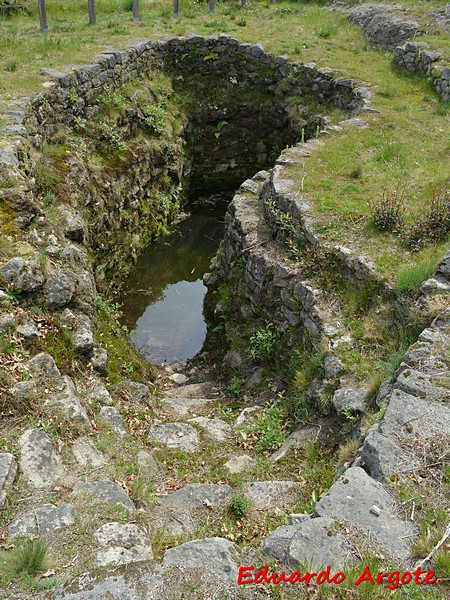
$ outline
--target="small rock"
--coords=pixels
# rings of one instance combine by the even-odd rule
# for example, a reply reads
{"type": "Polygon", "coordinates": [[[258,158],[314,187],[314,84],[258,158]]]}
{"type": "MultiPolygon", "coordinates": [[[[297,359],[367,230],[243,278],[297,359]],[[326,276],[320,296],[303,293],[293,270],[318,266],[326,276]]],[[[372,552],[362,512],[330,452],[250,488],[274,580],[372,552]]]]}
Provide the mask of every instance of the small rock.
{"type": "Polygon", "coordinates": [[[263,407],[259,406],[254,406],[252,407],[248,407],[242,410],[234,423],[234,427],[239,427],[248,421],[248,417],[251,415],[258,417],[262,415],[263,407]]]}
{"type": "Polygon", "coordinates": [[[72,339],[75,349],[79,354],[86,355],[92,352],[94,345],[94,337],[92,324],[90,319],[84,315],[80,315],[77,320],[72,339]]]}
{"type": "Polygon", "coordinates": [[[232,369],[238,369],[243,365],[244,360],[241,354],[235,350],[229,350],[225,355],[223,359],[224,365],[232,369]]]}
{"type": "Polygon", "coordinates": [[[327,355],[324,360],[324,364],[325,378],[330,379],[336,377],[342,373],[343,367],[342,361],[338,357],[334,355],[327,355]]]}
{"type": "Polygon", "coordinates": [[[100,411],[101,418],[108,422],[112,429],[120,436],[124,436],[128,433],[123,420],[120,414],[116,408],[112,406],[103,406],[100,411]]]}
{"type": "Polygon", "coordinates": [[[31,486],[37,488],[50,488],[67,475],[60,457],[53,448],[50,438],[46,433],[35,428],[32,428],[25,431],[19,439],[20,452],[20,468],[24,477],[31,486]]]}
{"type": "Polygon", "coordinates": [[[94,403],[98,403],[109,406],[113,405],[113,400],[109,392],[104,385],[99,382],[100,381],[95,381],[90,388],[86,389],[86,394],[90,402],[94,403]]]}
{"type": "Polygon", "coordinates": [[[0,304],[5,303],[10,301],[10,297],[5,291],[1,290],[0,291],[0,304]]]}
{"type": "Polygon", "coordinates": [[[0,332],[5,332],[15,327],[15,320],[14,315],[10,314],[6,314],[4,315],[0,315],[0,332]]]}
{"type": "Polygon", "coordinates": [[[47,280],[45,286],[49,308],[53,309],[57,308],[61,308],[70,302],[74,297],[77,286],[77,277],[73,272],[67,269],[56,269],[47,280]]]}
{"type": "Polygon", "coordinates": [[[44,277],[41,266],[36,262],[31,260],[26,260],[20,257],[15,257],[11,259],[0,268],[0,271],[6,281],[12,286],[14,290],[19,290],[25,292],[33,292],[38,290],[44,285],[44,277]]]}
{"type": "Polygon", "coordinates": [[[257,465],[257,461],[251,457],[247,455],[242,455],[233,458],[224,464],[224,468],[232,474],[240,473],[245,472],[252,469],[257,465]]]}
{"type": "Polygon", "coordinates": [[[55,415],[61,420],[85,429],[91,429],[90,421],[85,409],[79,399],[74,384],[70,377],[65,375],[60,383],[56,385],[56,389],[49,394],[45,403],[44,408],[45,413],[55,415]]]}
{"type": "Polygon", "coordinates": [[[178,417],[185,417],[193,413],[197,413],[208,409],[208,404],[215,401],[213,399],[193,398],[179,398],[165,397],[160,401],[169,408],[172,413],[178,417]]]}
{"type": "Polygon", "coordinates": [[[13,455],[9,453],[1,453],[0,456],[0,510],[2,509],[8,490],[12,485],[14,481],[17,471],[17,463],[13,455]]]}
{"type": "Polygon", "coordinates": [[[175,373],[169,377],[169,381],[170,380],[180,385],[184,384],[188,381],[188,377],[187,377],[183,374],[179,373],[175,373]]]}
{"type": "Polygon", "coordinates": [[[24,338],[26,339],[30,339],[38,337],[39,333],[37,328],[34,322],[30,321],[24,325],[19,326],[16,331],[24,338]]]}
{"type": "Polygon", "coordinates": [[[370,507],[370,511],[371,513],[377,515],[375,516],[380,516],[381,512],[380,508],[375,505],[372,505],[371,509],[370,507]]]}
{"type": "Polygon", "coordinates": [[[290,514],[288,518],[290,526],[291,525],[298,525],[298,524],[302,523],[310,518],[310,515],[306,513],[297,513],[295,514],[290,514]]]}
{"type": "Polygon", "coordinates": [[[166,423],[168,424],[156,425],[151,426],[148,438],[149,442],[157,442],[165,445],[170,448],[175,448],[183,450],[187,452],[194,452],[197,448],[199,444],[199,436],[197,430],[188,424],[182,423],[166,423]]]}
{"type": "Polygon", "coordinates": [[[367,389],[356,389],[340,388],[333,394],[332,402],[338,414],[342,414],[348,410],[353,414],[363,414],[367,407],[367,389]]]}
{"type": "Polygon", "coordinates": [[[140,450],[137,457],[137,461],[140,468],[140,475],[144,481],[149,484],[156,484],[160,489],[161,485],[160,482],[164,475],[164,471],[162,465],[152,453],[145,450],[140,450]]]}
{"type": "Polygon", "coordinates": [[[12,537],[38,535],[44,535],[55,530],[70,526],[75,523],[75,509],[73,505],[68,504],[57,507],[52,504],[45,504],[15,519],[9,526],[9,535],[12,537]]]}
{"type": "Polygon", "coordinates": [[[102,481],[97,481],[81,484],[75,487],[72,495],[78,495],[82,493],[88,493],[98,500],[112,504],[118,504],[122,506],[130,512],[135,512],[135,505],[129,497],[121,487],[113,481],[104,480],[102,481]]]}
{"type": "Polygon", "coordinates": [[[25,364],[26,370],[30,372],[39,378],[56,378],[61,376],[61,374],[55,363],[54,359],[49,354],[45,353],[40,353],[31,359],[25,364]]]}
{"type": "Polygon", "coordinates": [[[90,359],[90,363],[92,367],[99,375],[103,376],[107,376],[108,372],[108,353],[103,347],[99,346],[95,346],[91,354],[90,359]]]}
{"type": "Polygon", "coordinates": [[[65,308],[62,312],[60,316],[60,320],[61,324],[67,327],[73,327],[76,323],[76,317],[74,313],[68,308],[65,308]]]}
{"type": "Polygon", "coordinates": [[[212,439],[218,442],[224,442],[230,439],[232,432],[231,427],[227,423],[220,419],[215,418],[211,419],[204,417],[197,417],[195,418],[189,419],[189,422],[197,425],[204,429],[207,435],[212,439]]]}
{"type": "Polygon", "coordinates": [[[119,393],[119,396],[123,397],[123,394],[130,397],[134,401],[142,403],[147,403],[150,398],[150,392],[149,387],[144,384],[137,382],[126,380],[120,382],[114,386],[114,390],[119,393]]]}
{"type": "Polygon", "coordinates": [[[82,244],[85,238],[86,230],[84,222],[81,216],[68,205],[61,205],[59,208],[62,214],[61,221],[65,237],[75,242],[82,244]]]}
{"type": "Polygon", "coordinates": [[[265,369],[261,368],[253,372],[250,376],[246,378],[245,383],[245,387],[247,390],[251,390],[255,388],[261,384],[264,380],[264,370],[265,369]]]}
{"type": "Polygon", "coordinates": [[[90,466],[96,468],[103,466],[106,462],[106,458],[94,445],[88,438],[79,438],[74,443],[72,447],[72,451],[77,462],[84,466],[90,466]]]}

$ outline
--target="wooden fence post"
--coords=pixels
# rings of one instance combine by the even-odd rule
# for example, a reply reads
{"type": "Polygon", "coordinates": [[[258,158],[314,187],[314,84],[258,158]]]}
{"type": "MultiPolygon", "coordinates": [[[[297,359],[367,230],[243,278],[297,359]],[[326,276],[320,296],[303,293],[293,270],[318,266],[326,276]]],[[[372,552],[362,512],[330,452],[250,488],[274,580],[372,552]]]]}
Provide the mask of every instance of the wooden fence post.
{"type": "Polygon", "coordinates": [[[48,32],[48,25],[46,11],[46,7],[45,0],[38,0],[38,7],[40,23],[40,30],[43,34],[48,32]]]}
{"type": "Polygon", "coordinates": [[[139,4],[139,0],[133,0],[133,18],[134,22],[138,22],[140,21],[139,4]]]}
{"type": "Polygon", "coordinates": [[[96,23],[96,13],[95,0],[88,0],[89,20],[89,24],[93,24],[92,25],[96,23]]]}
{"type": "Polygon", "coordinates": [[[178,18],[179,14],[179,0],[173,0],[173,18],[178,18]]]}
{"type": "Polygon", "coordinates": [[[215,4],[215,0],[209,0],[209,11],[208,9],[209,14],[213,13],[214,12],[215,4]]]}

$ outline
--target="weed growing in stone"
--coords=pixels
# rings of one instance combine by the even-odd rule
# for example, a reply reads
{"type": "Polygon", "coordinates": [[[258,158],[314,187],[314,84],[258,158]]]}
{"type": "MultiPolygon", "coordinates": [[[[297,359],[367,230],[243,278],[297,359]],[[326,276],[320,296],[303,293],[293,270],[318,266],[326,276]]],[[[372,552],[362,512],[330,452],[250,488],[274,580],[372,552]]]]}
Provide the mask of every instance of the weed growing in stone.
{"type": "Polygon", "coordinates": [[[280,342],[280,334],[275,329],[274,324],[270,323],[266,327],[259,330],[253,335],[250,338],[249,344],[247,351],[251,358],[267,361],[273,358],[280,342]]]}
{"type": "Polygon", "coordinates": [[[228,505],[228,511],[235,517],[239,519],[249,512],[251,505],[250,501],[246,497],[242,495],[237,495],[232,497],[228,505]]]}
{"type": "Polygon", "coordinates": [[[392,190],[383,190],[381,197],[370,199],[368,203],[371,214],[372,221],[375,227],[381,231],[399,231],[404,221],[405,204],[407,200],[405,193],[396,188],[392,190]]]}

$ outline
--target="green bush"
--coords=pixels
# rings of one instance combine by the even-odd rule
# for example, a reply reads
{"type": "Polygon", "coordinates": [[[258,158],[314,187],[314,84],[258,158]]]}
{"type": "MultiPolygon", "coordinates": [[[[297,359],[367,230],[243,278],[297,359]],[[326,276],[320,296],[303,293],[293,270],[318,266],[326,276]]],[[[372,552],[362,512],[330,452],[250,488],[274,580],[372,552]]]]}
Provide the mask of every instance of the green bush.
{"type": "Polygon", "coordinates": [[[45,565],[48,551],[47,545],[42,540],[26,540],[21,547],[14,551],[12,563],[15,571],[17,574],[24,573],[33,576],[40,572],[44,571],[46,567],[45,565]]]}
{"type": "Polygon", "coordinates": [[[232,497],[228,505],[228,510],[231,514],[237,518],[241,518],[242,517],[249,512],[251,505],[250,501],[242,495],[237,495],[232,497]]]}
{"type": "Polygon", "coordinates": [[[275,352],[279,346],[280,338],[280,334],[275,330],[273,324],[269,323],[265,328],[261,329],[251,336],[249,346],[247,351],[252,359],[270,360],[274,356],[275,352]]]}

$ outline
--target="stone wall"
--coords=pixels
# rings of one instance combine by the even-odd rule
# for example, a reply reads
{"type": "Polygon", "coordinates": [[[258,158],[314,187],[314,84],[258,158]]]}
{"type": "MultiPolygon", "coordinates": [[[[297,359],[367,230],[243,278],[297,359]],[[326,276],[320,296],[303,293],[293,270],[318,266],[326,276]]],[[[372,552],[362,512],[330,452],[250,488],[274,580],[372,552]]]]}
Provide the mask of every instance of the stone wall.
{"type": "Polygon", "coordinates": [[[431,81],[440,99],[447,102],[450,98],[450,67],[437,62],[442,58],[442,52],[431,49],[428,43],[422,42],[408,42],[402,46],[396,47],[394,51],[394,62],[399,69],[405,73],[417,73],[427,76],[431,81]]]}

